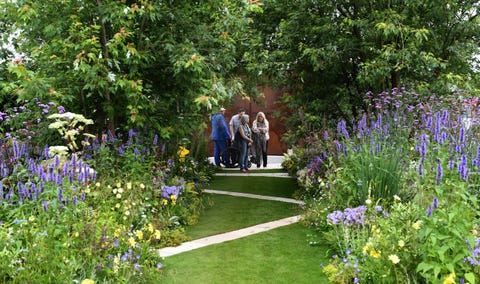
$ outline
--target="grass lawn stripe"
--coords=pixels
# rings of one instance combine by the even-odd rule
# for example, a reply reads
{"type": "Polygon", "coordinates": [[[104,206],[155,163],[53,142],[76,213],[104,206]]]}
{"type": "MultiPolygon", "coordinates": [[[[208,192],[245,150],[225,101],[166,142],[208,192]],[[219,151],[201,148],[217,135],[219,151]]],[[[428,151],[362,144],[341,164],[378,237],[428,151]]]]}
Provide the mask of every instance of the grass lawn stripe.
{"type": "Polygon", "coordinates": [[[163,262],[164,265],[162,283],[193,283],[197,284],[238,283],[328,283],[328,280],[322,272],[320,265],[328,262],[327,248],[323,246],[309,246],[307,242],[307,236],[316,232],[297,223],[247,237],[219,244],[206,247],[165,258],[163,262]]]}
{"type": "Polygon", "coordinates": [[[242,193],[229,191],[211,190],[206,190],[203,192],[214,194],[221,194],[233,196],[250,198],[268,200],[276,201],[281,202],[293,203],[302,205],[305,203],[302,201],[289,198],[270,196],[260,195],[248,193],[242,193]]]}
{"type": "Polygon", "coordinates": [[[271,177],[245,176],[238,177],[236,176],[216,176],[211,183],[211,189],[228,191],[249,193],[261,195],[273,196],[291,198],[296,190],[298,189],[295,179],[291,179],[271,177]]]}
{"type": "Polygon", "coordinates": [[[213,203],[212,207],[207,208],[201,213],[197,224],[186,228],[187,235],[193,239],[195,239],[227,232],[237,230],[259,224],[297,215],[301,212],[298,205],[283,202],[263,200],[224,195],[208,194],[207,198],[213,203]]]}

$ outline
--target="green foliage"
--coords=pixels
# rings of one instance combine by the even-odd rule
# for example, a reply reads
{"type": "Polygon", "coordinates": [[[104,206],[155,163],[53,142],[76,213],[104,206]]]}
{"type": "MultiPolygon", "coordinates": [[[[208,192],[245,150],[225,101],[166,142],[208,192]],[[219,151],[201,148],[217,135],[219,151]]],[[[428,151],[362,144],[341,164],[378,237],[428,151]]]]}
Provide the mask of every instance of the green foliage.
{"type": "Polygon", "coordinates": [[[360,149],[356,152],[350,152],[347,157],[341,156],[339,163],[340,167],[337,173],[337,177],[342,177],[338,185],[336,196],[336,200],[349,196],[349,199],[346,204],[350,206],[355,206],[361,204],[366,200],[370,198],[378,199],[387,201],[392,199],[393,196],[404,195],[401,193],[403,182],[403,175],[405,166],[402,162],[404,154],[402,152],[388,145],[382,145],[374,143],[373,148],[371,144],[363,144],[359,145],[360,149]]]}
{"type": "Polygon", "coordinates": [[[421,248],[425,253],[422,258],[422,261],[418,264],[417,271],[426,279],[431,282],[436,282],[453,272],[457,277],[465,277],[470,283],[475,283],[474,273],[478,275],[479,268],[472,268],[466,260],[466,256],[474,254],[472,249],[477,247],[476,241],[477,235],[474,235],[478,225],[477,215],[478,205],[478,197],[466,188],[465,184],[457,183],[450,185],[455,188],[455,193],[445,192],[436,192],[440,199],[435,198],[434,202],[429,207],[424,223],[423,227],[418,236],[423,240],[421,248]]]}
{"type": "Polygon", "coordinates": [[[243,46],[248,42],[246,13],[261,13],[261,7],[242,1],[211,1],[191,3],[187,1],[74,1],[67,4],[62,0],[49,1],[3,1],[0,7],[6,11],[5,18],[6,25],[2,35],[21,31],[18,36],[11,39],[19,58],[1,63],[10,68],[1,73],[12,78],[11,83],[3,83],[1,96],[12,96],[24,99],[38,98],[59,101],[73,112],[93,118],[95,125],[91,132],[99,135],[107,131],[124,131],[130,127],[155,129],[163,139],[171,139],[178,145],[181,139],[203,130],[211,108],[229,103],[234,94],[246,94],[244,81],[239,77],[243,74],[241,63],[243,46]],[[58,7],[62,7],[62,13],[58,13],[58,7]]]}
{"type": "Polygon", "coordinates": [[[311,133],[309,127],[314,126],[318,131],[325,127],[324,120],[343,118],[348,121],[364,109],[363,94],[370,90],[375,93],[404,86],[423,94],[435,93],[442,96],[464,89],[475,95],[479,92],[479,83],[476,69],[478,50],[478,3],[474,1],[441,1],[437,0],[389,1],[310,1],[264,0],[263,13],[253,15],[252,25],[259,33],[256,44],[246,52],[246,58],[256,77],[260,74],[268,77],[270,83],[287,90],[282,101],[295,111],[285,122],[290,130],[285,139],[293,144],[311,133]],[[309,122],[309,116],[315,120],[309,122]]]}
{"type": "MultiPolygon", "coordinates": [[[[428,101],[419,100],[414,107],[412,96],[401,96],[407,94],[394,92],[372,99],[372,104],[377,110],[364,115],[351,129],[347,129],[345,120],[338,124],[334,143],[324,143],[322,147],[334,146],[338,154],[330,157],[321,154],[310,160],[306,168],[298,171],[298,179],[307,193],[307,212],[304,222],[326,232],[325,237],[337,254],[323,270],[334,283],[376,282],[385,283],[399,282],[404,283],[450,283],[466,281],[473,283],[478,282],[478,246],[478,183],[479,151],[477,131],[478,98],[457,98],[445,97],[442,102],[432,95],[428,101]]],[[[323,153],[333,152],[324,148],[323,153]]]]}

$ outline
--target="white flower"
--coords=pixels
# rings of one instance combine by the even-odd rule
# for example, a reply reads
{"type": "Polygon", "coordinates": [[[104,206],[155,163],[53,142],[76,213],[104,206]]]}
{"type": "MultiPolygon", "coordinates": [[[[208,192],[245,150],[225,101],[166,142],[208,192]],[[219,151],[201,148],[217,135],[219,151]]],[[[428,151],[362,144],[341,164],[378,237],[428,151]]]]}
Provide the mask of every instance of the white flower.
{"type": "Polygon", "coordinates": [[[68,147],[64,146],[50,146],[48,151],[50,156],[60,155],[61,156],[66,155],[68,152],[68,147]]]}
{"type": "Polygon", "coordinates": [[[396,264],[400,262],[400,260],[398,256],[396,255],[389,255],[388,259],[394,264],[396,264]]]}

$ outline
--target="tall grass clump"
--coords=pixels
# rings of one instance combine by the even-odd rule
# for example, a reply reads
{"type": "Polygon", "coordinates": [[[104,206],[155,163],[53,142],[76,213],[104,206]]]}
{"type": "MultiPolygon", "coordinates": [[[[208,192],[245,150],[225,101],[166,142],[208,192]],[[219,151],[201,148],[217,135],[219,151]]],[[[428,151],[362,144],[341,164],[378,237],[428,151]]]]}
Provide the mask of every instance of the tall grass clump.
{"type": "Polygon", "coordinates": [[[475,283],[480,280],[479,249],[478,186],[478,174],[480,166],[480,148],[478,142],[478,98],[464,98],[458,94],[451,97],[439,98],[433,95],[423,99],[414,93],[395,89],[378,95],[368,94],[367,99],[371,107],[355,122],[348,123],[354,127],[347,127],[346,121],[340,121],[334,135],[330,135],[333,142],[322,145],[333,145],[334,149],[321,149],[322,153],[336,153],[328,156],[323,154],[312,160],[305,169],[298,171],[298,179],[304,188],[308,208],[304,221],[324,232],[325,240],[332,243],[334,258],[322,269],[333,283],[475,283]]]}

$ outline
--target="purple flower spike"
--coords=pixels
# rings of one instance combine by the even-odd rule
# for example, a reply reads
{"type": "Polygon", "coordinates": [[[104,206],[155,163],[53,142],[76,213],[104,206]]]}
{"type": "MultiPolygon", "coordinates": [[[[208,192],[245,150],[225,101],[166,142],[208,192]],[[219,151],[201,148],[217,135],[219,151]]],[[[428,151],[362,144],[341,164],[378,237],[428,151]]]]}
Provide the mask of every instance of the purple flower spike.
{"type": "Polygon", "coordinates": [[[430,217],[432,215],[433,211],[432,206],[428,206],[427,212],[427,216],[430,217]]]}
{"type": "Polygon", "coordinates": [[[436,184],[439,185],[443,176],[443,173],[440,159],[437,158],[437,169],[436,180],[436,184]]]}
{"type": "Polygon", "coordinates": [[[48,211],[48,203],[49,202],[45,201],[40,202],[42,203],[42,207],[44,211],[48,211]]]}

